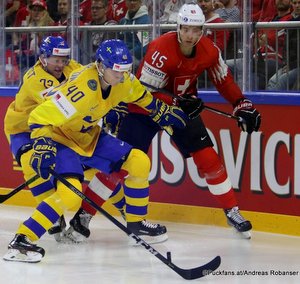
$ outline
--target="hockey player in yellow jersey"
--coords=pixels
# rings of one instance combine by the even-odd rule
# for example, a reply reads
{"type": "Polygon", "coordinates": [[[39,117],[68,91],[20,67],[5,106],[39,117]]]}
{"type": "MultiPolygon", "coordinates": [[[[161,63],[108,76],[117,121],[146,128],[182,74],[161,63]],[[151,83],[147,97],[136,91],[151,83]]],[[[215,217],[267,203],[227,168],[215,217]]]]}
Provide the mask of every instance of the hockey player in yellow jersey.
{"type": "MultiPolygon", "coordinates": [[[[27,180],[34,175],[34,171],[30,165],[29,161],[33,152],[32,147],[32,140],[30,137],[30,130],[27,122],[30,113],[35,107],[43,102],[46,94],[53,88],[59,85],[68,78],[71,72],[82,65],[73,60],[70,60],[70,49],[65,41],[62,37],[56,37],[50,36],[45,38],[41,41],[39,58],[34,66],[25,73],[14,101],[9,106],[5,116],[4,125],[6,135],[9,141],[11,150],[18,163],[21,165],[25,180],[27,180]]],[[[38,203],[54,192],[53,184],[49,180],[45,181],[44,179],[39,178],[29,186],[33,195],[38,203]]],[[[60,234],[55,234],[55,238],[60,238],[60,234]]],[[[55,233],[55,227],[50,231],[55,233]]]]}
{"type": "MultiPolygon", "coordinates": [[[[112,108],[122,102],[136,104],[149,112],[149,116],[162,127],[167,128],[171,131],[170,126],[182,128],[186,125],[187,116],[180,108],[167,105],[153,97],[130,71],[132,67],[132,57],[124,42],[117,40],[108,40],[101,43],[96,53],[96,62],[80,68],[72,72],[68,80],[60,86],[53,89],[48,95],[46,101],[39,105],[30,113],[28,123],[32,132],[30,138],[34,140],[30,166],[44,179],[49,179],[49,168],[54,167],[56,172],[64,176],[71,183],[80,190],[83,177],[82,164],[99,170],[108,173],[121,170],[126,170],[128,174],[123,183],[123,189],[126,201],[127,213],[127,226],[133,233],[138,232],[142,229],[149,231],[149,235],[158,242],[167,240],[166,227],[158,224],[152,224],[146,220],[149,192],[148,176],[150,171],[150,160],[146,154],[124,142],[106,133],[99,125],[99,121],[112,108]]],[[[8,251],[3,259],[13,261],[39,262],[45,253],[44,249],[34,244],[59,218],[65,210],[80,204],[80,198],[59,181],[53,180],[57,191],[42,201],[28,220],[21,224],[14,238],[8,246],[8,251]]]]}

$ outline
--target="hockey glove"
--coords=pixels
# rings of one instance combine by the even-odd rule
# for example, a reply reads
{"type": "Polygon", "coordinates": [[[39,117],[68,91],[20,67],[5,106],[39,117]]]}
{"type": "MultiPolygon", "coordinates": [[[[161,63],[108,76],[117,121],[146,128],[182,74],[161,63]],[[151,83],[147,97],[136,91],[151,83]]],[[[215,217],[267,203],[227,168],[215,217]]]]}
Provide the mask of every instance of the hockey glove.
{"type": "Polygon", "coordinates": [[[258,131],[260,127],[261,121],[261,116],[259,112],[255,109],[252,103],[249,99],[245,98],[241,99],[236,103],[233,111],[233,115],[243,118],[243,122],[238,122],[238,126],[243,130],[241,131],[245,131],[250,134],[254,131],[258,131]]]}
{"type": "Polygon", "coordinates": [[[179,105],[184,112],[188,115],[190,119],[194,119],[198,117],[200,113],[204,108],[204,106],[203,101],[195,96],[189,95],[184,95],[182,100],[179,100],[179,105]]]}
{"type": "Polygon", "coordinates": [[[49,175],[49,168],[54,166],[55,164],[56,150],[57,152],[56,147],[52,139],[45,137],[40,137],[34,140],[33,147],[34,152],[33,154],[30,161],[32,168],[36,171],[38,175],[44,179],[48,179],[49,175]]]}
{"type": "Polygon", "coordinates": [[[186,126],[186,122],[188,119],[187,115],[178,107],[174,106],[170,106],[159,100],[155,100],[155,108],[150,115],[151,118],[163,128],[167,130],[169,134],[172,134],[170,130],[168,130],[169,126],[173,126],[177,128],[183,128],[186,126]]]}
{"type": "Polygon", "coordinates": [[[120,104],[110,110],[103,119],[103,127],[107,132],[108,130],[110,131],[112,135],[117,135],[122,119],[128,114],[128,111],[127,104],[123,103],[120,103],[120,104]]]}

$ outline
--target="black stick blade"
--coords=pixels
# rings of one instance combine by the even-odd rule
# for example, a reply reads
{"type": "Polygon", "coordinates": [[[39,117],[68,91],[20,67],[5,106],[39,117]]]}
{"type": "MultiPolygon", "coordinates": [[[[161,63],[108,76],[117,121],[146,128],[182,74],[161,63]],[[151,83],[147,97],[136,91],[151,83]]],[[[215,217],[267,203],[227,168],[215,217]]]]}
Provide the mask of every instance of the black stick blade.
{"type": "Polygon", "coordinates": [[[172,269],[175,271],[186,280],[191,280],[200,278],[208,275],[219,267],[221,263],[221,258],[220,256],[216,256],[215,258],[206,264],[205,265],[190,269],[183,269],[176,266],[172,269]]]}

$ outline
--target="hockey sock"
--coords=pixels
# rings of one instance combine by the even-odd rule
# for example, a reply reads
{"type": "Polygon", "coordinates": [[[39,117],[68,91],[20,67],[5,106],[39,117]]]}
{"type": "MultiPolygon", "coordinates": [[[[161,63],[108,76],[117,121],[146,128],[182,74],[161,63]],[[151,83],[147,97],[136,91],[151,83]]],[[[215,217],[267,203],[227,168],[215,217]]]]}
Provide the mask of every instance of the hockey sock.
{"type": "Polygon", "coordinates": [[[16,234],[23,234],[27,236],[31,241],[35,241],[39,239],[46,231],[52,227],[52,226],[59,218],[63,213],[64,209],[64,205],[60,197],[56,192],[40,203],[33,213],[31,217],[21,224],[16,234]]]}
{"type": "Polygon", "coordinates": [[[209,190],[220,204],[223,209],[228,209],[233,207],[237,205],[235,194],[233,190],[231,182],[227,174],[226,170],[221,161],[219,157],[215,151],[212,147],[207,147],[192,154],[193,159],[199,171],[205,178],[208,185],[209,190]]]}
{"type": "MultiPolygon", "coordinates": [[[[119,209],[123,208],[124,204],[122,206],[121,201],[124,197],[123,191],[119,181],[127,174],[124,170],[119,172],[110,174],[110,175],[101,172],[97,172],[89,184],[85,191],[85,195],[89,198],[93,200],[97,205],[101,207],[106,200],[113,196],[111,199],[113,204],[119,205],[115,207],[119,209]]],[[[82,201],[82,208],[87,212],[92,215],[96,214],[97,210],[88,203],[86,201],[82,201]]]]}

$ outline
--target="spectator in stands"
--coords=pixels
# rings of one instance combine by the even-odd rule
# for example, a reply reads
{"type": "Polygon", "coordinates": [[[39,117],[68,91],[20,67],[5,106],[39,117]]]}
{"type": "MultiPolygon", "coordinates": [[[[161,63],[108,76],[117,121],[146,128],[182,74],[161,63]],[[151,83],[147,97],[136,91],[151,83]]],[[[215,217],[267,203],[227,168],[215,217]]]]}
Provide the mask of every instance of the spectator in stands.
{"type": "MultiPolygon", "coordinates": [[[[284,35],[284,30],[276,30],[268,29],[257,32],[257,36],[256,41],[258,41],[254,43],[253,68],[254,74],[253,82],[255,85],[255,87],[261,90],[265,89],[268,81],[273,74],[275,74],[277,67],[282,68],[282,58],[285,38],[284,35]]],[[[291,0],[276,0],[276,4],[277,14],[272,21],[289,21],[291,18],[291,9],[290,11],[291,0]]],[[[243,74],[242,63],[242,59],[237,59],[226,60],[226,63],[232,72],[236,74],[243,74]]]]}
{"type": "Polygon", "coordinates": [[[29,3],[32,1],[28,0],[24,2],[26,2],[26,5],[19,9],[17,13],[16,14],[14,25],[15,27],[26,26],[26,19],[29,15],[29,3]]]}
{"type": "MultiPolygon", "coordinates": [[[[38,50],[39,42],[45,34],[36,32],[34,33],[28,33],[20,34],[14,33],[13,38],[14,51],[18,54],[19,62],[22,68],[27,68],[31,66],[35,63],[38,50]]],[[[21,24],[24,26],[31,27],[50,26],[54,24],[54,22],[47,12],[47,6],[45,0],[33,0],[29,5],[29,14],[27,18],[26,16],[26,21],[21,24]]]]}
{"type": "MultiPolygon", "coordinates": [[[[86,24],[93,25],[116,25],[117,23],[116,21],[112,20],[108,20],[107,17],[108,1],[106,0],[92,0],[91,7],[91,13],[92,21],[86,24]]],[[[103,31],[101,32],[94,32],[91,34],[91,38],[92,46],[92,51],[93,55],[94,55],[101,42],[105,40],[110,39],[116,38],[116,33],[114,32],[103,31]]]]}
{"type": "MultiPolygon", "coordinates": [[[[7,27],[12,26],[13,26],[17,12],[20,9],[26,5],[25,1],[21,0],[7,0],[6,2],[5,17],[6,25],[7,27]]],[[[2,3],[1,5],[3,5],[2,3]]]]}
{"type": "MultiPolygon", "coordinates": [[[[251,1],[247,1],[248,3],[246,7],[250,6],[251,5],[252,12],[250,20],[252,19],[253,22],[259,22],[257,21],[264,22],[268,22],[272,20],[276,14],[277,12],[275,2],[275,0],[253,0],[251,1]]],[[[238,3],[237,4],[240,9],[242,15],[245,8],[244,6],[243,8],[244,1],[237,1],[238,3]]]]}
{"type": "MultiPolygon", "coordinates": [[[[278,67],[281,68],[283,64],[283,54],[285,46],[285,33],[284,29],[276,30],[270,29],[265,30],[257,32],[257,44],[254,44],[258,47],[255,54],[255,59],[258,61],[254,65],[254,70],[257,75],[259,84],[258,87],[260,89],[265,89],[268,81],[272,75],[276,72],[278,67]]],[[[284,21],[289,21],[291,18],[291,0],[275,0],[276,5],[277,13],[271,22],[284,21]]]]}
{"type": "MultiPolygon", "coordinates": [[[[286,29],[286,37],[287,43],[285,46],[284,56],[283,67],[278,70],[270,79],[267,86],[267,90],[276,91],[281,91],[290,90],[294,88],[295,82],[300,81],[300,62],[299,55],[298,51],[300,50],[300,36],[299,29],[286,29]]],[[[291,0],[293,10],[292,15],[291,21],[300,21],[300,0],[291,0]]]]}
{"type": "MultiPolygon", "coordinates": [[[[2,1],[1,5],[6,2],[5,11],[4,10],[5,24],[8,28],[9,27],[13,26],[14,24],[17,12],[20,8],[21,10],[23,6],[27,6],[25,5],[25,1],[15,0],[8,0],[6,1],[2,1]]],[[[7,33],[5,34],[6,40],[6,46],[7,46],[11,45],[12,41],[12,35],[11,33],[7,33]]]]}
{"type": "MultiPolygon", "coordinates": [[[[70,40],[68,40],[68,27],[70,27],[72,23],[71,22],[71,1],[69,0],[58,0],[57,5],[58,17],[58,21],[56,22],[55,23],[56,26],[66,26],[66,30],[58,33],[55,33],[52,35],[64,37],[63,38],[70,44],[70,40]]],[[[80,20],[80,17],[76,17],[76,20],[78,20],[78,24],[80,25],[84,25],[83,21],[80,20]]]]}
{"type": "MultiPolygon", "coordinates": [[[[215,11],[214,12],[220,16],[224,21],[225,22],[240,22],[241,18],[240,9],[237,4],[237,0],[218,0],[214,2],[215,11]]],[[[229,30],[229,39],[228,39],[226,52],[224,52],[223,56],[225,60],[236,57],[238,53],[238,49],[237,44],[238,44],[237,39],[241,37],[241,33],[239,29],[231,30],[233,29],[229,30]]]]}
{"type": "MultiPolygon", "coordinates": [[[[252,16],[251,18],[253,22],[255,22],[259,21],[260,15],[261,14],[262,6],[264,1],[262,0],[252,0],[251,2],[252,6],[251,4],[252,12],[252,16]]],[[[242,1],[238,1],[240,2],[242,1]]],[[[242,3],[238,3],[240,4],[242,3]]]]}
{"type": "Polygon", "coordinates": [[[127,6],[125,0],[109,0],[108,5],[107,13],[107,17],[109,20],[113,20],[117,22],[118,22],[123,18],[125,17],[127,10],[127,6]]]}
{"type": "Polygon", "coordinates": [[[83,23],[90,22],[91,20],[91,0],[84,0],[80,2],[79,7],[80,18],[83,23]]]}
{"type": "Polygon", "coordinates": [[[237,5],[237,0],[218,0],[214,2],[214,6],[216,10],[214,12],[220,16],[225,22],[240,22],[241,18],[240,17],[240,10],[238,6],[237,5]]]}
{"type": "Polygon", "coordinates": [[[185,4],[186,1],[182,0],[162,0],[160,4],[163,11],[163,13],[160,17],[160,23],[164,24],[165,23],[177,23],[177,18],[178,12],[182,5],[185,4]]]}
{"type": "Polygon", "coordinates": [[[61,26],[66,26],[69,16],[70,8],[70,0],[58,0],[57,3],[57,7],[58,19],[55,23],[56,25],[61,26]]]}
{"type": "Polygon", "coordinates": [[[58,0],[46,0],[46,3],[48,8],[48,12],[51,18],[56,22],[59,20],[58,7],[58,0]]]}
{"type": "Polygon", "coordinates": [[[263,0],[261,11],[258,21],[261,22],[268,22],[273,20],[277,13],[278,9],[276,4],[276,0],[263,0]]]}
{"type": "MultiPolygon", "coordinates": [[[[205,22],[208,23],[224,23],[223,19],[219,17],[219,15],[214,12],[215,9],[214,4],[214,0],[197,0],[198,4],[202,10],[205,17],[205,22]]],[[[229,31],[227,30],[218,30],[212,31],[212,30],[208,28],[206,29],[205,30],[205,35],[213,41],[218,46],[222,53],[224,50],[227,46],[229,38],[229,31]]]]}
{"type": "MultiPolygon", "coordinates": [[[[128,31],[120,33],[120,39],[123,39],[126,43],[134,58],[134,70],[139,64],[139,62],[142,58],[146,51],[146,48],[149,42],[149,33],[146,31],[128,31]]],[[[126,0],[127,11],[125,17],[120,20],[119,24],[124,25],[145,24],[149,24],[150,20],[147,8],[145,5],[142,5],[142,0],[126,0]]]]}

